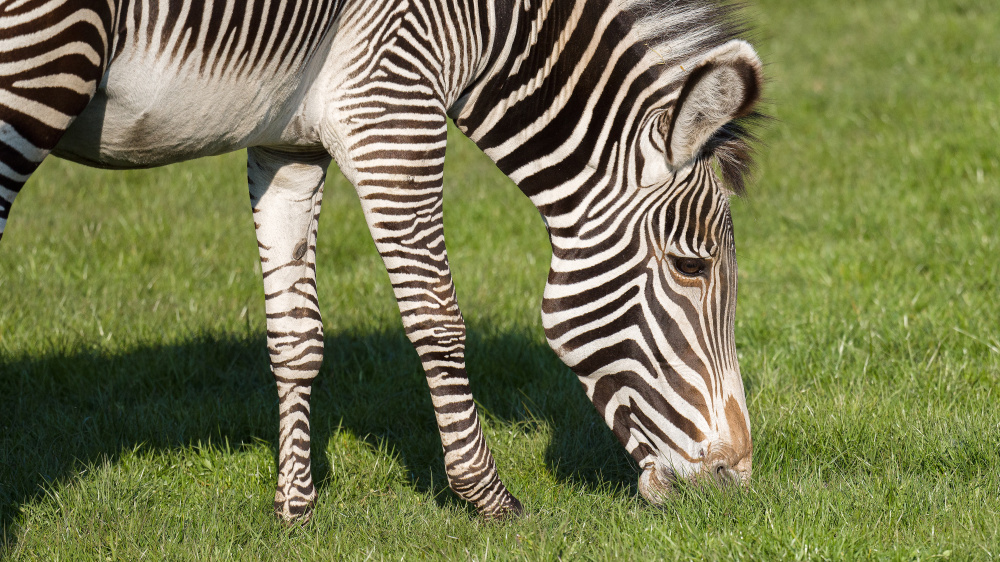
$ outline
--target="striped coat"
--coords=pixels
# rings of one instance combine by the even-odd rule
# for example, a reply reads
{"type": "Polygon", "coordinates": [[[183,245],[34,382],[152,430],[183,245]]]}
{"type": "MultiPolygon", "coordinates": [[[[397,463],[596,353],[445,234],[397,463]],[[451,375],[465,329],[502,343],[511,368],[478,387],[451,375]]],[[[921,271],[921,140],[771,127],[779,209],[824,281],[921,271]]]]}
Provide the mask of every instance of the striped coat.
{"type": "Polygon", "coordinates": [[[761,94],[761,64],[728,7],[701,0],[107,0],[7,0],[0,9],[0,237],[15,198],[38,164],[50,153],[90,165],[114,168],[148,167],[247,148],[249,188],[264,278],[268,349],[280,401],[276,512],[287,520],[308,519],[316,494],[310,471],[309,399],[325,346],[315,274],[316,227],[328,165],[333,161],[356,188],[372,237],[386,265],[406,331],[424,366],[442,441],[450,486],[488,518],[520,513],[522,504],[504,487],[483,436],[465,368],[465,328],[448,265],[442,218],[442,184],[448,118],[483,149],[537,206],[549,230],[553,256],[541,310],[546,336],[553,349],[578,376],[587,395],[640,467],[639,492],[656,503],[663,500],[674,478],[704,476],[746,482],[753,458],[749,422],[733,337],[736,296],[736,263],[728,196],[741,190],[750,163],[746,125],[761,94]]]}

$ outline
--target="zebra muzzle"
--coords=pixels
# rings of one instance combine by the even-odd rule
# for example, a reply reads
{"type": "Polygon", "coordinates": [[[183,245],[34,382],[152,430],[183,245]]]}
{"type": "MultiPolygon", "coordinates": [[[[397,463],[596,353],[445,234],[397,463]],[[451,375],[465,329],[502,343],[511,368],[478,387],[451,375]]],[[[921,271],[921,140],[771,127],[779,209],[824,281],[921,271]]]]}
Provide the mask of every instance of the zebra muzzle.
{"type": "Polygon", "coordinates": [[[638,483],[638,489],[640,493],[646,500],[655,505],[660,505],[667,501],[673,493],[673,484],[676,476],[672,469],[661,469],[654,464],[650,464],[645,467],[640,475],[638,483]]]}
{"type": "Polygon", "coordinates": [[[744,487],[749,484],[752,464],[752,457],[748,454],[734,464],[730,463],[723,455],[710,455],[701,465],[701,471],[686,475],[680,475],[672,468],[659,466],[655,463],[649,463],[645,465],[638,481],[638,489],[640,493],[646,500],[655,505],[663,505],[675,492],[675,484],[680,476],[695,486],[707,484],[725,487],[736,486],[744,487]]]}
{"type": "Polygon", "coordinates": [[[721,447],[709,453],[703,464],[702,473],[703,479],[708,480],[722,486],[735,485],[745,486],[749,484],[752,467],[752,452],[748,451],[741,454],[731,447],[721,447]]]}

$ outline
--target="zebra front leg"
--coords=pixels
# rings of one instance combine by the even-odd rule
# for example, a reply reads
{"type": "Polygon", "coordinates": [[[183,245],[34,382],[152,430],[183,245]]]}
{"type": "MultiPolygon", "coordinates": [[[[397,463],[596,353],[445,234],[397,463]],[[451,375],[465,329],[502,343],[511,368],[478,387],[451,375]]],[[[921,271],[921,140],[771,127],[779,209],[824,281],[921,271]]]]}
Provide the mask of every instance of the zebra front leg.
{"type": "Polygon", "coordinates": [[[327,154],[311,155],[284,153],[262,148],[249,148],[248,153],[248,180],[264,283],[268,351],[279,398],[278,477],[274,503],[275,513],[285,521],[308,522],[316,495],[310,468],[310,429],[309,420],[311,388],[323,358],[323,330],[315,283],[315,245],[325,174],[330,160],[327,154]]]}
{"type": "Polygon", "coordinates": [[[458,496],[472,503],[484,518],[495,519],[521,514],[522,506],[500,480],[492,454],[485,441],[465,366],[465,325],[458,304],[448,262],[444,240],[441,190],[446,129],[435,133],[440,137],[439,149],[425,152],[427,160],[387,163],[379,153],[372,167],[356,159],[357,173],[354,179],[371,233],[388,272],[407,335],[417,351],[426,375],[442,443],[447,477],[451,488],[458,496]]]}

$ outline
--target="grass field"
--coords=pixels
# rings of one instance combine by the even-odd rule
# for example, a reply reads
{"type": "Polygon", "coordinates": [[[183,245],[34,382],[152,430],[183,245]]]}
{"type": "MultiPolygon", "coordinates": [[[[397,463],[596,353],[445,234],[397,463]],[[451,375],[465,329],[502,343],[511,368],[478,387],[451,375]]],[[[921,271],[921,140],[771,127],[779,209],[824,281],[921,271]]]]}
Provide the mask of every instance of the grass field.
{"type": "Polygon", "coordinates": [[[326,362],[314,393],[314,461],[320,496],[311,526],[289,530],[271,516],[277,411],[264,345],[263,299],[241,154],[148,171],[109,173],[49,159],[19,198],[0,249],[0,558],[20,559],[596,559],[964,559],[1000,557],[1000,88],[1000,4],[984,0],[766,1],[753,3],[757,45],[767,65],[772,115],[753,196],[734,203],[741,283],[736,333],[754,435],[754,480],[743,492],[683,488],[665,509],[650,507],[635,492],[636,469],[544,340],[538,310],[550,255],[543,225],[528,201],[468,142],[454,134],[446,177],[446,223],[459,297],[469,326],[469,368],[490,441],[506,483],[526,505],[526,517],[506,524],[484,524],[447,489],[431,407],[417,359],[402,331],[392,293],[350,185],[335,174],[329,183],[320,227],[319,282],[326,327],[326,362]]]}

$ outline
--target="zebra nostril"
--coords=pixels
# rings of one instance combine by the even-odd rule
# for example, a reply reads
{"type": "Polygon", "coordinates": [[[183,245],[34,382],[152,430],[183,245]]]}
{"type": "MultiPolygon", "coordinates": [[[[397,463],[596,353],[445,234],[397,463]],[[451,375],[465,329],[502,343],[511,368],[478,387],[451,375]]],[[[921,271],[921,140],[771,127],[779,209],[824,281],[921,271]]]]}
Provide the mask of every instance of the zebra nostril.
{"type": "Polygon", "coordinates": [[[716,481],[724,485],[738,480],[737,475],[728,462],[723,461],[719,461],[712,465],[711,473],[714,475],[716,481]]]}

